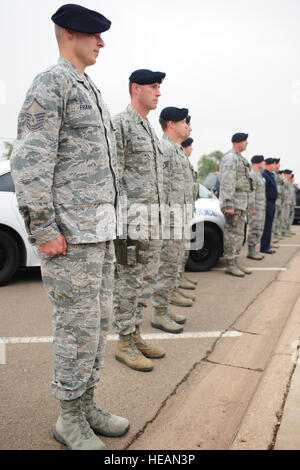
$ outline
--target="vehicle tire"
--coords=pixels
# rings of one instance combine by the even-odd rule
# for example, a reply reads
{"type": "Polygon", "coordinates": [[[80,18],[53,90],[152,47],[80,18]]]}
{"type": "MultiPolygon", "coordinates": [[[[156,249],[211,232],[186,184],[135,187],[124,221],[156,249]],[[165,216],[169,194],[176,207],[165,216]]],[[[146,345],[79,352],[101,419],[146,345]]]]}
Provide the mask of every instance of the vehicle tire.
{"type": "Polygon", "coordinates": [[[5,285],[14,275],[19,265],[20,254],[18,246],[16,242],[12,237],[12,236],[3,231],[0,231],[0,286],[5,285]]]}
{"type": "Polygon", "coordinates": [[[202,248],[198,250],[191,250],[186,266],[186,270],[192,272],[197,272],[208,271],[214,267],[222,253],[223,247],[223,243],[222,238],[216,229],[209,225],[204,225],[204,243],[202,248]]]}

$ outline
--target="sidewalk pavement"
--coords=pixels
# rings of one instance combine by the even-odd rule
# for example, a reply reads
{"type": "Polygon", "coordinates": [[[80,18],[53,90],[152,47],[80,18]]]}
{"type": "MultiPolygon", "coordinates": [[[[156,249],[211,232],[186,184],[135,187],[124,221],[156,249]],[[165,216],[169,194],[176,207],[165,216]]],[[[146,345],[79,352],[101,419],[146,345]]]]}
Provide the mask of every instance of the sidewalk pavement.
{"type": "Polygon", "coordinates": [[[287,272],[280,274],[278,281],[295,282],[299,283],[299,294],[297,299],[268,365],[261,381],[244,417],[238,432],[230,448],[232,450],[300,450],[300,326],[300,256],[299,251],[287,272]]]}

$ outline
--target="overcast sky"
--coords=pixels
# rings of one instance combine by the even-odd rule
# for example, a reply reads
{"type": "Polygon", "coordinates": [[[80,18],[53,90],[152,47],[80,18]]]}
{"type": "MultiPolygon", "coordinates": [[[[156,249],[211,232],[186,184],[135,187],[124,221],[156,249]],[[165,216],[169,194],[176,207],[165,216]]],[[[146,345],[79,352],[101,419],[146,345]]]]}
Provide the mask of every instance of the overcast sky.
{"type": "MultiPolygon", "coordinates": [[[[227,151],[231,146],[231,136],[237,132],[249,132],[249,147],[244,154],[249,160],[255,153],[282,158],[282,167],[295,170],[296,182],[300,183],[300,152],[298,139],[300,128],[300,0],[154,0],[147,2],[143,0],[82,0],[79,4],[100,12],[112,21],[112,28],[102,36],[107,46],[101,51],[96,65],[86,70],[99,87],[112,115],[123,110],[129,102],[128,87],[128,78],[132,71],[141,68],[163,71],[168,75],[161,86],[162,95],[157,110],[150,113],[149,118],[160,138],[162,133],[158,123],[158,117],[161,109],[167,106],[188,107],[192,118],[194,149],[191,161],[195,165],[200,156],[216,150],[227,151]]],[[[65,2],[54,0],[0,0],[0,37],[1,41],[0,84],[0,138],[16,138],[17,117],[27,90],[36,74],[57,62],[58,53],[51,16],[65,2]]]]}

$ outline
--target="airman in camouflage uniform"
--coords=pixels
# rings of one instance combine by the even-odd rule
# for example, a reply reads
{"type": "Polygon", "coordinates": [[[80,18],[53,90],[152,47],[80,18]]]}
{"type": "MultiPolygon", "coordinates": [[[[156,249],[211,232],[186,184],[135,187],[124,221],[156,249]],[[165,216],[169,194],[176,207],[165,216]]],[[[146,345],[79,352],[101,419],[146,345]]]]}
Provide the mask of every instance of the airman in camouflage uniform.
{"type": "Polygon", "coordinates": [[[164,240],[161,252],[159,270],[156,279],[156,286],[153,295],[153,299],[154,313],[151,324],[155,328],[161,329],[170,333],[180,333],[184,330],[181,325],[185,323],[186,317],[174,313],[169,310],[169,304],[176,285],[178,270],[178,260],[180,260],[182,249],[182,242],[184,235],[184,217],[186,198],[185,200],[183,160],[182,150],[180,144],[188,132],[188,126],[186,122],[188,110],[171,107],[163,109],[160,115],[160,121],[164,134],[161,141],[163,147],[164,167],[164,189],[166,196],[166,216],[169,209],[175,211],[170,213],[170,217],[164,217],[163,236],[164,240]]]}
{"type": "Polygon", "coordinates": [[[287,233],[287,215],[289,211],[289,184],[288,180],[284,174],[284,171],[280,171],[281,175],[283,179],[282,192],[282,210],[280,220],[281,235],[283,238],[286,237],[290,237],[291,235],[287,233]]]}
{"type": "MultiPolygon", "coordinates": [[[[184,175],[185,200],[188,211],[185,215],[190,219],[185,221],[189,225],[194,213],[195,202],[198,198],[199,186],[197,179],[197,174],[190,162],[189,158],[193,150],[192,144],[194,139],[189,138],[181,143],[181,150],[184,175]]],[[[172,304],[180,306],[191,306],[196,297],[192,294],[185,291],[196,290],[196,283],[185,276],[185,268],[189,255],[189,241],[184,239],[182,244],[182,248],[178,270],[176,288],[173,294],[171,301],[172,304]],[[183,289],[180,292],[179,288],[183,289]]],[[[190,116],[188,116],[187,121],[191,133],[190,116]]]]}
{"type": "Polygon", "coordinates": [[[276,206],[274,218],[273,222],[272,231],[271,248],[279,248],[278,242],[281,238],[281,217],[283,202],[283,176],[279,173],[280,167],[280,159],[274,158],[275,164],[275,169],[274,174],[275,180],[277,187],[278,193],[278,197],[276,201],[276,206]]]}
{"type": "Polygon", "coordinates": [[[150,296],[158,269],[162,243],[161,236],[161,223],[160,208],[164,201],[163,184],[163,152],[158,139],[146,116],[152,110],[156,108],[160,94],[160,85],[165,76],[164,73],[141,69],[132,73],[129,79],[130,85],[131,103],[125,111],[114,117],[114,124],[116,131],[118,166],[121,185],[121,197],[126,200],[127,225],[126,229],[128,237],[125,241],[124,250],[128,251],[133,246],[134,242],[148,242],[147,264],[138,260],[130,265],[129,261],[118,260],[115,271],[114,310],[113,326],[119,337],[116,354],[116,359],[132,369],[145,372],[153,370],[151,358],[158,359],[165,356],[165,350],[143,340],[140,334],[140,329],[142,322],[142,313],[145,303],[145,298],[150,296]],[[139,209],[143,212],[138,223],[142,233],[134,233],[135,223],[139,209]],[[152,207],[157,209],[157,217],[150,216],[152,207]]]}
{"type": "Polygon", "coordinates": [[[249,193],[248,224],[248,259],[259,260],[264,259],[264,256],[257,251],[256,248],[260,241],[264,228],[265,219],[266,201],[265,181],[261,174],[260,170],[264,168],[264,157],[257,155],[252,158],[252,169],[250,173],[253,183],[253,191],[249,193]]]}
{"type": "Polygon", "coordinates": [[[284,175],[287,181],[288,195],[285,217],[285,235],[290,237],[296,233],[291,231],[291,226],[293,223],[294,217],[294,213],[296,202],[296,196],[295,187],[293,183],[292,182],[292,170],[284,170],[284,175]]]}
{"type": "MultiPolygon", "coordinates": [[[[294,184],[294,174],[291,174],[291,178],[290,181],[292,189],[291,194],[292,192],[292,202],[290,216],[290,226],[293,224],[295,216],[295,208],[297,204],[296,189],[295,185],[294,184]]],[[[291,235],[295,235],[297,233],[290,231],[291,235]]]]}
{"type": "Polygon", "coordinates": [[[238,261],[244,238],[244,230],[246,213],[248,206],[248,196],[252,189],[252,184],[250,176],[250,164],[240,153],[247,148],[248,142],[247,143],[248,134],[239,133],[234,135],[232,139],[233,149],[226,153],[221,161],[220,172],[220,207],[225,217],[224,236],[224,255],[227,265],[226,273],[234,276],[241,277],[252,272],[240,265],[238,261]]]}
{"type": "Polygon", "coordinates": [[[106,447],[95,435],[120,436],[128,431],[129,421],[98,409],[93,401],[94,389],[99,381],[103,366],[105,345],[112,309],[114,252],[113,241],[117,231],[115,207],[118,201],[119,185],[116,170],[116,152],[113,128],[109,113],[96,86],[84,72],[86,66],[96,63],[95,50],[99,51],[104,45],[100,33],[110,28],[110,22],[100,14],[76,5],[67,5],[60,8],[53,17],[61,56],[57,64],[36,77],[26,96],[18,121],[18,137],[11,160],[13,174],[19,208],[24,219],[31,243],[39,247],[41,255],[41,268],[44,285],[53,304],[54,354],[54,373],[52,385],[52,395],[61,401],[61,413],[54,429],[54,437],[61,443],[74,450],[102,450],[106,447]],[[79,60],[77,50],[85,46],[85,53],[79,60]],[[79,26],[84,33],[76,30],[79,26]]]}

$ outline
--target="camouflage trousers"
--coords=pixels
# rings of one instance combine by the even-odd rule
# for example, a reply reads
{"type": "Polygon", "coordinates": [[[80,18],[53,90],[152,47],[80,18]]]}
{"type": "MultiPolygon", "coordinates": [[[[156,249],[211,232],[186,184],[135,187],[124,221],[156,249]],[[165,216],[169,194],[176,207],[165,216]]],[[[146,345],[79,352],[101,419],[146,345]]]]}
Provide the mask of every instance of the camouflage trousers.
{"type": "Polygon", "coordinates": [[[291,205],[289,204],[285,204],[284,208],[283,223],[283,232],[289,231],[292,223],[291,219],[293,218],[293,210],[291,205]]]}
{"type": "Polygon", "coordinates": [[[177,275],[176,284],[175,288],[177,289],[179,285],[180,280],[182,276],[185,271],[185,267],[188,259],[189,257],[189,249],[187,249],[185,240],[183,240],[182,243],[178,265],[178,271],[177,275]]]}
{"type": "Polygon", "coordinates": [[[224,234],[224,257],[227,259],[233,259],[238,258],[240,252],[243,245],[244,237],[245,221],[246,211],[239,210],[235,210],[235,212],[232,225],[225,217],[224,234]]]}
{"type": "Polygon", "coordinates": [[[295,207],[292,203],[292,205],[290,205],[290,214],[289,223],[289,227],[290,229],[291,225],[293,225],[294,219],[295,210],[295,207]]]}
{"type": "Polygon", "coordinates": [[[249,214],[248,219],[248,246],[255,246],[260,243],[260,240],[262,236],[264,230],[265,218],[265,210],[257,210],[256,214],[249,214]]]}
{"type": "Polygon", "coordinates": [[[173,293],[177,286],[178,272],[182,265],[183,251],[183,243],[182,239],[178,240],[171,239],[169,240],[163,240],[163,245],[161,251],[159,267],[158,273],[156,279],[156,286],[154,292],[153,291],[152,303],[154,307],[167,307],[170,302],[173,293]]]}
{"type": "Polygon", "coordinates": [[[287,215],[289,209],[288,208],[288,204],[284,203],[282,206],[282,209],[280,217],[281,218],[280,221],[281,233],[282,233],[286,232],[288,228],[287,215]]]}
{"type": "Polygon", "coordinates": [[[280,205],[276,205],[275,215],[274,217],[272,229],[272,233],[275,237],[275,238],[280,236],[282,231],[281,226],[282,214],[281,216],[282,210],[282,206],[280,205]]]}
{"type": "Polygon", "coordinates": [[[93,244],[68,245],[68,251],[66,256],[49,256],[42,254],[41,270],[44,284],[54,308],[52,320],[54,336],[54,374],[51,389],[53,396],[60,400],[72,400],[78,398],[88,389],[96,386],[100,378],[100,370],[104,365],[104,356],[107,334],[109,330],[112,311],[112,299],[114,278],[113,274],[115,255],[113,241],[93,244]]]}
{"type": "Polygon", "coordinates": [[[156,276],[159,268],[160,255],[162,244],[162,240],[150,240],[150,244],[149,263],[145,265],[140,263],[133,267],[116,264],[115,269],[114,307],[113,327],[116,333],[123,335],[127,335],[133,333],[137,327],[141,325],[143,321],[143,310],[154,289],[156,276]]]}

